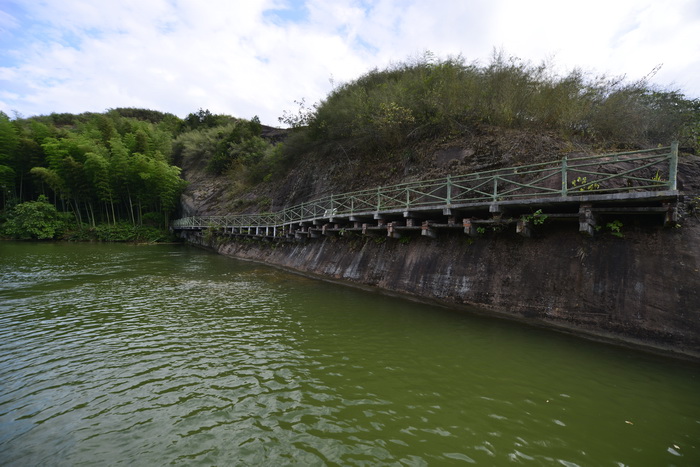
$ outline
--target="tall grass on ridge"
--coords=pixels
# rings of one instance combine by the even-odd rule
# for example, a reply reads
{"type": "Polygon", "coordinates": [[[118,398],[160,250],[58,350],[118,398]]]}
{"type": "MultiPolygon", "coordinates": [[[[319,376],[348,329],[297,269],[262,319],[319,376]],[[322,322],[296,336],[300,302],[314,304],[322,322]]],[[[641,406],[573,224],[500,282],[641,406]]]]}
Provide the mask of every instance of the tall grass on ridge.
{"type": "Polygon", "coordinates": [[[534,64],[496,52],[487,66],[466,62],[462,57],[439,59],[430,54],[410,62],[396,64],[384,70],[374,69],[354,81],[340,85],[322,101],[311,108],[304,108],[297,114],[286,114],[280,120],[290,126],[300,128],[295,148],[302,149],[299,140],[317,144],[345,141],[356,150],[362,151],[398,147],[416,139],[458,133],[478,124],[559,132],[564,138],[579,139],[596,144],[626,148],[668,143],[673,139],[681,139],[686,147],[698,148],[700,132],[700,101],[685,98],[681,93],[653,88],[645,80],[629,83],[620,78],[591,77],[577,68],[561,77],[547,64],[534,64]]]}

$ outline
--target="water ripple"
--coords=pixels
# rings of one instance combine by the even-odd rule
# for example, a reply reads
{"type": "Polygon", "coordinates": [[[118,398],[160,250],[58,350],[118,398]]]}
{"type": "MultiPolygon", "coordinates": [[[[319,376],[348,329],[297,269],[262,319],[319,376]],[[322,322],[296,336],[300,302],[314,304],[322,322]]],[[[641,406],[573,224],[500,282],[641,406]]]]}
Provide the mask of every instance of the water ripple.
{"type": "Polygon", "coordinates": [[[700,384],[688,371],[698,369],[599,347],[534,330],[449,313],[439,309],[313,282],[307,279],[182,248],[71,245],[48,245],[30,246],[27,256],[0,255],[0,463],[4,465],[164,465],[168,464],[319,465],[447,465],[456,463],[558,465],[677,463],[699,459],[700,417],[697,396],[700,384]]]}

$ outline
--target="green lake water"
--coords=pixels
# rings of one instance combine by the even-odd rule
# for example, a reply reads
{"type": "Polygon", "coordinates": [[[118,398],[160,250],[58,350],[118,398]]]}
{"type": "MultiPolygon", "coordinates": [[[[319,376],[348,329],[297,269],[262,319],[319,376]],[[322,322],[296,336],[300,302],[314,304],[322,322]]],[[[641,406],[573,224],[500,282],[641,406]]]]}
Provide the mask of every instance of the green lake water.
{"type": "Polygon", "coordinates": [[[529,326],[462,313],[309,279],[252,263],[241,262],[181,245],[150,246],[0,242],[0,466],[62,465],[469,465],[700,465],[700,365],[601,344],[529,326]]]}

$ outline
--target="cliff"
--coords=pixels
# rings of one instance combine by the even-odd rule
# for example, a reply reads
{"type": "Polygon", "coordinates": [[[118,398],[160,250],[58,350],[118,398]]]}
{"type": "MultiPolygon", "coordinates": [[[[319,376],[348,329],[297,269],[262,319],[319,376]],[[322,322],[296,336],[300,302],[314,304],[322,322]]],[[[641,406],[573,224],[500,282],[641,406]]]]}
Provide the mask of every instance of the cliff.
{"type": "MultiPolygon", "coordinates": [[[[682,196],[679,227],[667,229],[659,219],[625,217],[623,237],[601,232],[590,238],[580,234],[575,225],[553,221],[538,227],[533,238],[522,238],[512,229],[487,233],[471,239],[458,231],[445,231],[433,239],[415,234],[398,239],[363,236],[357,233],[296,243],[254,241],[190,233],[184,234],[190,242],[215,249],[219,253],[242,259],[258,261],[307,274],[439,303],[451,307],[519,320],[609,341],[700,359],[700,197],[700,157],[685,154],[679,163],[678,185],[682,196]]],[[[285,179],[273,187],[260,185],[242,195],[252,198],[269,197],[276,208],[329,192],[357,188],[358,178],[366,184],[391,180],[387,173],[404,180],[423,175],[483,169],[480,161],[496,161],[502,165],[520,163],[571,153],[572,149],[560,141],[542,135],[513,144],[513,133],[508,139],[488,133],[470,141],[453,141],[448,145],[423,147],[414,161],[380,170],[385,160],[364,169],[367,177],[351,177],[356,161],[339,159],[325,162],[311,156],[294,167],[285,179]]],[[[200,212],[215,212],[215,198],[200,199],[200,203],[192,196],[204,181],[215,187],[218,183],[200,175],[190,193],[190,204],[200,212]]],[[[574,148],[586,154],[591,148],[574,148]]]]}

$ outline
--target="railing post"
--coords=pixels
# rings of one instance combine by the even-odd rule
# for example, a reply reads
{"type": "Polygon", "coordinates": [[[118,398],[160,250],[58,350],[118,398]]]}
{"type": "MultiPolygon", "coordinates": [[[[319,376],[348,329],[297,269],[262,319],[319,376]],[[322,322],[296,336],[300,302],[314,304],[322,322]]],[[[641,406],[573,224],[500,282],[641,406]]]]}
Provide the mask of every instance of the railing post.
{"type": "Polygon", "coordinates": [[[446,204],[449,205],[451,204],[452,194],[452,186],[451,177],[449,174],[447,177],[446,184],[447,182],[446,189],[446,204]]]}
{"type": "Polygon", "coordinates": [[[376,211],[379,212],[381,208],[381,187],[377,189],[377,207],[376,211]]]}
{"type": "Polygon", "coordinates": [[[568,177],[567,173],[568,167],[567,160],[567,156],[562,157],[561,180],[561,192],[564,197],[568,195],[568,177]]]}
{"type": "Polygon", "coordinates": [[[673,141],[671,145],[670,163],[669,170],[669,177],[668,188],[671,190],[677,190],[677,179],[678,157],[678,148],[679,144],[678,141],[673,141]]]}
{"type": "Polygon", "coordinates": [[[498,197],[497,195],[498,191],[498,176],[494,176],[493,197],[493,202],[496,202],[498,197]]]}

